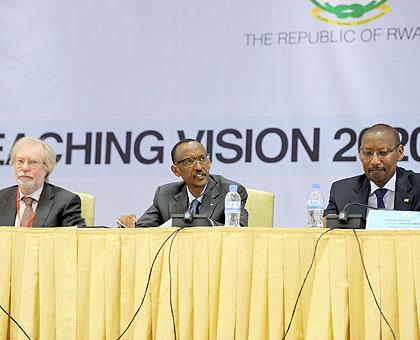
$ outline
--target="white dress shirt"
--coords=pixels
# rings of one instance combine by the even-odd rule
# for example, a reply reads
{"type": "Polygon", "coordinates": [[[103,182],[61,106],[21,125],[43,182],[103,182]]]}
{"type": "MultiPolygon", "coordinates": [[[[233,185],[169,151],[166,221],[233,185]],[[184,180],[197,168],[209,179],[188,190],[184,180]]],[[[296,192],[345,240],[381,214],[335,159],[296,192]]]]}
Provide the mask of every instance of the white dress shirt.
{"type": "Polygon", "coordinates": [[[20,222],[22,218],[26,205],[24,201],[23,202],[23,197],[29,197],[33,199],[32,206],[33,211],[35,212],[40,198],[40,196],[44,186],[42,186],[31,194],[29,195],[24,195],[19,188],[20,196],[20,207],[19,214],[20,215],[16,214],[15,222],[15,226],[20,227],[20,222]]]}
{"type": "MultiPolygon", "coordinates": [[[[388,181],[383,188],[387,189],[388,190],[384,196],[383,199],[385,207],[385,209],[389,210],[393,210],[394,208],[395,193],[396,187],[396,171],[394,174],[388,181]]],[[[370,181],[370,186],[371,188],[368,200],[368,205],[370,206],[377,207],[377,197],[375,193],[376,189],[380,189],[374,182],[370,181]]],[[[367,213],[369,213],[369,208],[367,213]]]]}
{"type": "MultiPolygon", "coordinates": [[[[193,200],[196,199],[200,202],[201,205],[203,199],[203,195],[207,187],[207,185],[206,185],[201,193],[198,197],[195,197],[189,190],[187,186],[187,190],[188,200],[189,201],[188,205],[190,205],[193,200]]],[[[171,218],[165,222],[161,225],[158,227],[172,227],[172,218],[171,218]]]]}

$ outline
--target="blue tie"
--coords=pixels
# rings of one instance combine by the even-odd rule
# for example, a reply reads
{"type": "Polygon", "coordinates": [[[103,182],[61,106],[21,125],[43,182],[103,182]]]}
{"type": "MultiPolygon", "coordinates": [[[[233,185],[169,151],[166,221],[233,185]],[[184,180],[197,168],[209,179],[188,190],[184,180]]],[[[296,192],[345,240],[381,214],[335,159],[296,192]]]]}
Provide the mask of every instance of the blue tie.
{"type": "Polygon", "coordinates": [[[199,207],[201,203],[196,199],[195,199],[191,202],[190,207],[190,209],[193,215],[194,214],[199,214],[199,207]]]}
{"type": "Polygon", "coordinates": [[[380,209],[384,209],[385,207],[384,201],[383,199],[388,190],[384,188],[379,189],[375,190],[375,194],[377,198],[377,208],[380,209]]]}

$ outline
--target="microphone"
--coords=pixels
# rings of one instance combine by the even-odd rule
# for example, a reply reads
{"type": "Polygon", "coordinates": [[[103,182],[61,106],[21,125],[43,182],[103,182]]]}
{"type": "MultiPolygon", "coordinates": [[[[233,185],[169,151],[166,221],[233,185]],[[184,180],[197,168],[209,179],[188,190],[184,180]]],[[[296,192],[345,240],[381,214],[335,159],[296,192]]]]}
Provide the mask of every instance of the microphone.
{"type": "Polygon", "coordinates": [[[184,212],[184,216],[183,218],[185,223],[190,224],[192,223],[193,219],[193,214],[190,208],[186,208],[188,209],[184,212]]]}
{"type": "Polygon", "coordinates": [[[366,224],[366,220],[362,214],[348,214],[347,208],[351,206],[359,206],[371,209],[377,210],[379,208],[356,202],[350,202],[344,206],[342,211],[340,211],[338,215],[336,214],[329,214],[326,216],[327,222],[327,227],[330,228],[356,229],[365,229],[366,224]]]}
{"type": "Polygon", "coordinates": [[[193,214],[190,208],[186,208],[188,209],[183,213],[185,214],[171,214],[172,222],[172,226],[180,227],[181,228],[185,227],[204,226],[214,226],[214,223],[210,220],[205,215],[199,214],[193,214]]]}
{"type": "Polygon", "coordinates": [[[344,206],[342,211],[339,212],[338,216],[338,220],[343,223],[347,223],[348,219],[348,215],[347,211],[346,211],[348,207],[353,206],[359,206],[367,208],[372,209],[378,210],[378,208],[357,202],[350,202],[344,206]]]}
{"type": "Polygon", "coordinates": [[[209,226],[214,224],[212,223],[211,225],[206,215],[198,214],[194,214],[192,209],[189,205],[183,214],[171,214],[170,216],[172,219],[172,226],[180,227],[181,228],[185,227],[204,226],[209,226]]]}

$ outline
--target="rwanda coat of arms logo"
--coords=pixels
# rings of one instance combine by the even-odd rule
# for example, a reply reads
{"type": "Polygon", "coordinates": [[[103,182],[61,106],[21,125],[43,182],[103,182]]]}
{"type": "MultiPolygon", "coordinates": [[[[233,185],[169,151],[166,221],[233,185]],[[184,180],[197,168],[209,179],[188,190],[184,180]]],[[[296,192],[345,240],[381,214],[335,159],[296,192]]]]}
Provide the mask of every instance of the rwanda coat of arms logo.
{"type": "Polygon", "coordinates": [[[388,0],[315,0],[309,0],[316,6],[310,14],[318,19],[333,24],[350,26],[363,24],[374,20],[384,15],[390,11],[390,9],[386,2],[388,0]]]}

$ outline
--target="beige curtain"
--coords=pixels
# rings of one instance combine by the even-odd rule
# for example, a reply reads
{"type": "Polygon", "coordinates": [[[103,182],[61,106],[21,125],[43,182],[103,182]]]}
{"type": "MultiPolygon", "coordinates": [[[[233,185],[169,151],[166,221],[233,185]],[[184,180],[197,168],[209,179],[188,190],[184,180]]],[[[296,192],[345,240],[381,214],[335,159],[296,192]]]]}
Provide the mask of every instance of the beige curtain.
{"type": "MultiPolygon", "coordinates": [[[[143,296],[151,264],[158,248],[175,229],[81,229],[67,228],[47,229],[5,228],[0,228],[0,269],[0,304],[16,318],[32,339],[116,339],[128,324],[143,296]]],[[[181,230],[175,238],[171,255],[172,297],[178,339],[251,339],[281,339],[287,326],[300,286],[310,264],[316,240],[324,230],[319,229],[239,228],[192,228],[181,230]]],[[[356,240],[352,231],[336,230],[325,235],[319,244],[316,260],[302,293],[287,339],[392,339],[390,331],[378,312],[364,275],[356,240]]],[[[374,290],[383,311],[399,339],[419,339],[420,308],[420,231],[358,231],[367,270],[374,290]]],[[[169,297],[169,240],[156,261],[144,304],[133,324],[122,339],[174,339],[169,297]]],[[[25,339],[23,333],[2,313],[0,317],[0,339],[25,339]]]]}

